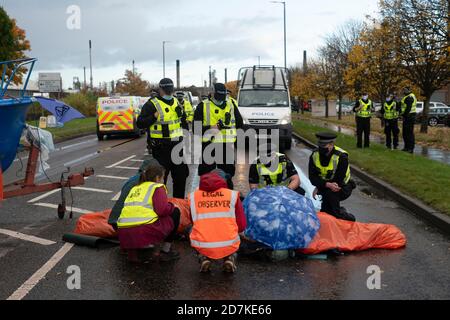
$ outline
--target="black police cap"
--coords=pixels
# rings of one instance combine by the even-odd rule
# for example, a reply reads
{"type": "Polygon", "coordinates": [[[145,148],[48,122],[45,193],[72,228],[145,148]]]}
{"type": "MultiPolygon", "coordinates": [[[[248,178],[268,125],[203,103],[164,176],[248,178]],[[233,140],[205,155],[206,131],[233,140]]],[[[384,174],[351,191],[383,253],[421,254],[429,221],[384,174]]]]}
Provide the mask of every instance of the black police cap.
{"type": "Polygon", "coordinates": [[[174,84],[172,80],[168,78],[165,78],[160,81],[159,86],[162,89],[172,89],[174,88],[174,84]]]}
{"type": "Polygon", "coordinates": [[[324,133],[320,133],[316,134],[316,136],[318,139],[320,144],[326,144],[335,142],[337,138],[337,134],[325,132],[324,133]]]}
{"type": "Polygon", "coordinates": [[[227,95],[227,91],[226,86],[222,83],[216,83],[214,86],[214,92],[220,95],[227,95]]]}

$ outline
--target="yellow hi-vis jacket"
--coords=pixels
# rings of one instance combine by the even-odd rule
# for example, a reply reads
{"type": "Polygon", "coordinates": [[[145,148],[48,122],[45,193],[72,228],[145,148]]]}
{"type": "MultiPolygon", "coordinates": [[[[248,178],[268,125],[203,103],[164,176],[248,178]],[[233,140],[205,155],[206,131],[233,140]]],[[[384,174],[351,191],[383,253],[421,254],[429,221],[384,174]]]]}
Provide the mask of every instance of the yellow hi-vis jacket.
{"type": "MultiPolygon", "coordinates": [[[[321,178],[328,182],[333,180],[339,164],[340,158],[343,154],[348,154],[346,151],[338,147],[335,147],[335,150],[328,165],[323,167],[320,160],[320,155],[318,151],[314,151],[313,157],[314,165],[320,170],[320,174],[321,178]]],[[[350,164],[347,169],[346,176],[344,182],[346,184],[351,180],[350,164]]]]}
{"type": "Polygon", "coordinates": [[[276,171],[271,171],[270,169],[260,162],[258,158],[257,169],[259,177],[259,188],[261,189],[266,187],[270,185],[275,187],[280,186],[289,186],[290,180],[287,176],[287,166],[286,155],[279,153],[277,153],[278,162],[278,166],[276,171]],[[268,184],[268,179],[272,183],[268,184]]]}
{"type": "Polygon", "coordinates": [[[174,99],[174,104],[171,106],[167,104],[161,100],[155,98],[151,100],[155,106],[159,115],[157,121],[150,128],[150,137],[153,139],[171,139],[178,138],[183,136],[183,131],[181,125],[181,118],[177,115],[176,109],[179,105],[178,100],[174,99]],[[164,133],[163,126],[168,126],[168,135],[164,133]]]}
{"type": "Polygon", "coordinates": [[[359,102],[361,107],[362,107],[360,111],[357,112],[357,117],[364,118],[369,118],[372,116],[372,112],[371,108],[372,106],[372,102],[370,99],[367,104],[361,99],[359,102]]]}
{"type": "Polygon", "coordinates": [[[120,216],[117,225],[120,228],[127,228],[150,224],[154,223],[158,220],[158,216],[154,210],[153,201],[153,196],[156,190],[161,187],[165,187],[164,185],[151,182],[147,182],[133,188],[126,199],[120,216]]]}
{"type": "Polygon", "coordinates": [[[401,104],[402,115],[404,115],[407,108],[406,100],[408,97],[412,97],[414,100],[410,113],[412,114],[417,113],[417,100],[416,96],[412,93],[406,96],[402,99],[401,104]]]}
{"type": "Polygon", "coordinates": [[[203,101],[203,125],[212,127],[218,125],[220,119],[227,128],[228,129],[222,129],[219,134],[213,136],[205,134],[203,138],[203,142],[226,143],[233,143],[237,141],[236,118],[235,120],[234,104],[229,100],[227,100],[227,106],[223,109],[215,105],[210,99],[203,101]]]}

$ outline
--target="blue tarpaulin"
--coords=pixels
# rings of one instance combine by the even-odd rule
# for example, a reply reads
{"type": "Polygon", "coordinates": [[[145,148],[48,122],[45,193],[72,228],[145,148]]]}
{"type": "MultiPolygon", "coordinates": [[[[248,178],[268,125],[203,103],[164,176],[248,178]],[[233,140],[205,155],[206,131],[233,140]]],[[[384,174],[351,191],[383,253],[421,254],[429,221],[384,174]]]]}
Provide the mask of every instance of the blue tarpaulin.
{"type": "Polygon", "coordinates": [[[37,101],[40,103],[42,107],[51,113],[55,116],[58,123],[65,123],[75,119],[85,118],[85,116],[78,111],[72,107],[68,105],[63,102],[57,100],[40,97],[36,97],[37,101]]]}
{"type": "Polygon", "coordinates": [[[244,209],[247,217],[248,225],[245,235],[251,239],[266,245],[275,250],[282,250],[307,248],[309,244],[314,238],[320,227],[320,222],[317,216],[315,208],[311,200],[304,197],[285,187],[269,188],[254,190],[247,196],[244,202],[244,209]]]}

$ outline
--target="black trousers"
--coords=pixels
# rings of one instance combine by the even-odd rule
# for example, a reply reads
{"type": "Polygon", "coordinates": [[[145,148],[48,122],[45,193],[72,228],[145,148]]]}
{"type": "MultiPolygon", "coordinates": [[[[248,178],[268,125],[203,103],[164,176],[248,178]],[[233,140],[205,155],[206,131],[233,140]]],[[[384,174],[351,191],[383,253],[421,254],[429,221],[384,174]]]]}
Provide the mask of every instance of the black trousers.
{"type": "MultiPolygon", "coordinates": [[[[224,143],[216,144],[212,145],[212,143],[203,143],[202,148],[202,162],[199,166],[198,171],[199,176],[209,173],[216,169],[220,169],[227,173],[232,179],[235,175],[236,169],[236,161],[235,148],[234,143],[224,143]],[[214,150],[211,154],[215,159],[211,164],[209,160],[207,164],[205,157],[205,149],[209,147],[212,148],[214,146],[222,151],[222,155],[218,155],[214,150]]],[[[210,152],[207,153],[210,154],[210,152]]]]}
{"type": "Polygon", "coordinates": [[[346,212],[341,210],[340,202],[345,200],[349,198],[352,194],[354,187],[350,184],[346,184],[348,185],[343,186],[341,191],[336,193],[327,188],[320,189],[318,194],[322,196],[322,206],[321,211],[329,214],[339,219],[345,220],[349,220],[346,212]]]}
{"type": "MultiPolygon", "coordinates": [[[[186,187],[186,182],[189,175],[189,169],[187,165],[183,163],[178,165],[174,164],[171,156],[173,148],[178,144],[176,143],[169,143],[157,141],[156,139],[152,141],[152,150],[153,156],[159,163],[162,166],[166,169],[166,173],[165,182],[167,184],[168,175],[171,174],[173,182],[173,197],[180,199],[185,199],[186,187]]],[[[182,153],[179,155],[182,156],[182,153]]]]}
{"type": "Polygon", "coordinates": [[[175,208],[173,212],[171,217],[174,223],[174,228],[172,232],[165,240],[165,242],[172,243],[177,238],[177,234],[178,228],[180,224],[181,217],[181,213],[179,209],[177,208],[175,208]]]}
{"type": "Polygon", "coordinates": [[[416,114],[412,114],[407,116],[403,118],[403,137],[406,151],[414,151],[415,147],[415,135],[414,131],[416,114]]]}
{"type": "Polygon", "coordinates": [[[385,126],[386,142],[386,146],[390,149],[393,145],[395,149],[396,148],[397,148],[399,144],[399,134],[400,132],[398,123],[398,119],[393,119],[391,120],[385,120],[385,126]]]}
{"type": "Polygon", "coordinates": [[[370,146],[370,138],[371,122],[371,118],[366,118],[356,117],[357,131],[357,147],[362,149],[363,145],[363,137],[364,139],[364,147],[369,148],[370,146]]]}

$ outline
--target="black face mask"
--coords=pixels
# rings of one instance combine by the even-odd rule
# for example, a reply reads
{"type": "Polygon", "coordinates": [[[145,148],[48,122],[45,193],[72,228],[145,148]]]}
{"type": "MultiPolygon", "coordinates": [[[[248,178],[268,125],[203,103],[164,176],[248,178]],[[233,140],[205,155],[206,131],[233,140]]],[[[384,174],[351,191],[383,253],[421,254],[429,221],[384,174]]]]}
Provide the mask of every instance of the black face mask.
{"type": "Polygon", "coordinates": [[[319,154],[323,156],[327,156],[329,153],[329,149],[327,148],[319,147],[319,154]]]}

